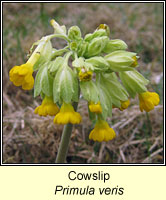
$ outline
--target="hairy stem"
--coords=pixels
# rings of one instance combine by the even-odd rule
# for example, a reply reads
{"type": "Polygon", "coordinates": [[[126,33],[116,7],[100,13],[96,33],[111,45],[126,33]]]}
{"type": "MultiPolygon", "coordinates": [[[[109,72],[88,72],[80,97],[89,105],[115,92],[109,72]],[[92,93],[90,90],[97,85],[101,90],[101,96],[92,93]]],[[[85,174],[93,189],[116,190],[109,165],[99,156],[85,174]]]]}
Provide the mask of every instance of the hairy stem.
{"type": "MultiPolygon", "coordinates": [[[[68,150],[71,136],[73,125],[71,124],[66,124],[64,127],[61,139],[60,145],[58,151],[57,157],[55,163],[65,163],[68,150]]],[[[74,102],[73,105],[73,106],[76,112],[77,109],[78,103],[78,102],[74,102]]]]}

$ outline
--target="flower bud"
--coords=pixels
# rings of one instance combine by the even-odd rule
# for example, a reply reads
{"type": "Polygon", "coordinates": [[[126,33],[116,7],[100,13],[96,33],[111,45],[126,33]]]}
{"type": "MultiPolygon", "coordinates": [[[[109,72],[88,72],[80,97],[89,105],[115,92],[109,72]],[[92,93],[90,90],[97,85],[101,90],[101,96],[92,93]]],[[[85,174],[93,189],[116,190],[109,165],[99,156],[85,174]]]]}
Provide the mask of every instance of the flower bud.
{"type": "Polygon", "coordinates": [[[97,29],[98,30],[105,30],[107,34],[108,37],[110,34],[110,30],[108,26],[109,25],[104,24],[100,24],[97,29]]]}
{"type": "Polygon", "coordinates": [[[103,37],[94,38],[90,43],[88,47],[88,50],[86,54],[85,55],[86,57],[90,57],[98,55],[101,53],[109,39],[108,38],[107,36],[103,36],[103,37]]]}
{"type": "Polygon", "coordinates": [[[73,51],[76,51],[77,49],[77,45],[78,47],[77,42],[74,41],[69,44],[70,45],[70,49],[73,51]]]}
{"type": "Polygon", "coordinates": [[[123,41],[119,39],[114,39],[116,40],[109,40],[104,49],[103,50],[104,53],[109,53],[119,50],[126,50],[127,48],[127,44],[123,41]]]}
{"type": "Polygon", "coordinates": [[[73,26],[69,29],[68,34],[68,38],[72,40],[72,41],[75,40],[79,40],[81,37],[81,32],[78,26],[73,26]]]}
{"type": "Polygon", "coordinates": [[[57,34],[66,34],[66,28],[63,24],[63,26],[61,26],[53,19],[51,19],[50,22],[51,25],[54,29],[54,33],[57,34]]]}
{"type": "Polygon", "coordinates": [[[108,35],[105,29],[101,29],[97,30],[93,33],[87,34],[84,39],[86,42],[90,42],[95,38],[99,37],[108,36],[108,35]]]}
{"type": "Polygon", "coordinates": [[[120,51],[115,51],[109,54],[104,57],[108,63],[109,64],[109,68],[114,71],[116,72],[123,71],[128,71],[133,69],[132,65],[135,61],[134,56],[136,56],[136,53],[124,51],[122,50],[118,50],[120,51]]]}
{"type": "Polygon", "coordinates": [[[84,41],[81,41],[78,43],[77,54],[80,58],[80,56],[84,56],[84,55],[86,52],[88,48],[88,43],[84,41]]]}

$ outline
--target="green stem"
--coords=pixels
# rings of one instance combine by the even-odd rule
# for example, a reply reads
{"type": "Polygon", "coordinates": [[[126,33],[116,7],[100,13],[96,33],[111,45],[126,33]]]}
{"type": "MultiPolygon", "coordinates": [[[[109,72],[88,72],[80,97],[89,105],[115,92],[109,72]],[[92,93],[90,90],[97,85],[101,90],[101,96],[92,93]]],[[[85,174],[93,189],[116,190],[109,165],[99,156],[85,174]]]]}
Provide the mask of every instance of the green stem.
{"type": "MultiPolygon", "coordinates": [[[[70,139],[72,132],[73,125],[71,124],[66,124],[64,127],[61,139],[60,145],[58,151],[57,157],[55,163],[65,163],[68,150],[69,147],[70,139]]],[[[73,106],[76,112],[77,109],[78,103],[78,102],[74,102],[73,105],[73,106]]]]}
{"type": "Polygon", "coordinates": [[[70,42],[70,39],[66,36],[68,35],[62,34],[52,34],[48,36],[47,35],[48,39],[52,39],[56,37],[59,38],[61,38],[67,41],[68,42],[70,42]]]}
{"type": "Polygon", "coordinates": [[[57,56],[63,56],[61,55],[69,51],[68,47],[70,46],[66,46],[65,48],[58,50],[54,50],[54,51],[51,56],[51,60],[55,59],[57,56]]]}

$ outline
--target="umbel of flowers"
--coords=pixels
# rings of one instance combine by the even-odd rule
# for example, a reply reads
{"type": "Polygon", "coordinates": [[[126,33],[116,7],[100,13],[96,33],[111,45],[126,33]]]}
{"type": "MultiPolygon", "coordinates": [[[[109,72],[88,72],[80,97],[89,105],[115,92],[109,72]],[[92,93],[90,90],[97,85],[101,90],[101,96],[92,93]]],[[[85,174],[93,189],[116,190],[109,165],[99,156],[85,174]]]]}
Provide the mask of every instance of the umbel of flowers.
{"type": "Polygon", "coordinates": [[[128,108],[130,102],[129,98],[134,98],[138,94],[140,110],[148,112],[154,109],[159,103],[159,95],[154,92],[149,92],[145,86],[150,82],[142,76],[137,70],[138,64],[137,59],[139,58],[136,53],[127,51],[127,44],[123,41],[119,39],[110,39],[109,37],[110,33],[108,25],[102,24],[92,33],[87,34],[83,38],[80,30],[78,26],[73,26],[67,31],[65,26],[60,26],[55,20],[51,20],[51,24],[54,30],[53,34],[45,36],[33,44],[30,50],[30,55],[28,61],[20,66],[14,66],[9,73],[10,79],[15,86],[20,86],[25,90],[31,90],[34,86],[34,97],[40,95],[43,100],[42,104],[33,111],[40,116],[45,116],[50,115],[55,117],[53,121],[57,124],[79,124],[81,121],[81,115],[73,109],[72,103],[79,101],[80,91],[82,96],[87,102],[90,119],[96,119],[96,125],[89,135],[89,139],[100,142],[112,140],[116,135],[115,131],[110,127],[107,121],[107,117],[112,117],[112,108],[118,108],[122,111],[128,108]],[[63,49],[57,49],[52,46],[51,39],[54,38],[63,38],[67,43],[63,49]],[[33,71],[38,71],[34,82],[33,71]],[[69,58],[71,62],[71,66],[69,66],[69,58]]]}

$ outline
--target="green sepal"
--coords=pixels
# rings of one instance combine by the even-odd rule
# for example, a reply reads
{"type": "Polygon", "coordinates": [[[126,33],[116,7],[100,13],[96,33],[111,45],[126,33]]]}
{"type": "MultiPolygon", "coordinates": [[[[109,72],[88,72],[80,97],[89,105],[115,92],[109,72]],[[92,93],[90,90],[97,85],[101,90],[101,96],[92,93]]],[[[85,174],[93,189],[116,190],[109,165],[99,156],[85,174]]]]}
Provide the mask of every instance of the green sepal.
{"type": "Polygon", "coordinates": [[[101,53],[109,39],[107,36],[101,36],[103,37],[98,37],[93,39],[90,43],[88,47],[88,49],[85,55],[85,57],[89,57],[88,58],[90,57],[99,55],[101,53]]]}
{"type": "Polygon", "coordinates": [[[136,53],[124,51],[122,50],[118,50],[120,51],[115,51],[109,54],[104,57],[108,63],[109,64],[109,68],[113,71],[117,72],[124,71],[128,71],[133,70],[133,66],[132,68],[131,66],[135,60],[132,58],[137,55],[136,54],[136,53]]]}
{"type": "Polygon", "coordinates": [[[108,36],[107,31],[103,29],[98,29],[100,30],[96,30],[94,33],[90,33],[86,35],[85,36],[84,40],[87,42],[89,42],[93,40],[95,38],[104,36],[108,36]]]}
{"type": "Polygon", "coordinates": [[[58,102],[63,102],[63,101],[67,103],[71,102],[72,100],[77,102],[78,100],[78,81],[76,76],[72,70],[72,69],[67,66],[64,67],[59,69],[54,79],[53,86],[53,96],[54,102],[60,101],[58,102]]]}
{"type": "Polygon", "coordinates": [[[47,40],[47,42],[41,42],[43,43],[43,47],[41,51],[37,53],[41,54],[40,55],[40,56],[37,62],[34,64],[33,69],[35,71],[39,69],[43,64],[51,59],[52,51],[52,45],[50,41],[51,40],[47,40]]]}
{"type": "Polygon", "coordinates": [[[86,62],[84,58],[82,57],[78,57],[80,58],[77,58],[72,62],[72,66],[76,68],[80,68],[84,67],[87,71],[92,70],[90,71],[94,71],[94,67],[93,64],[86,62]]]}
{"type": "Polygon", "coordinates": [[[83,97],[83,98],[89,102],[91,101],[95,103],[97,103],[99,100],[98,96],[99,96],[98,88],[97,87],[94,81],[90,80],[92,81],[82,82],[80,82],[80,86],[83,97]]]}
{"type": "Polygon", "coordinates": [[[80,41],[79,43],[78,41],[77,54],[79,57],[84,56],[84,54],[86,54],[88,47],[89,44],[88,43],[84,41],[80,41]]]}
{"type": "Polygon", "coordinates": [[[67,30],[65,25],[62,25],[61,28],[62,29],[64,34],[68,33],[67,32],[67,30]]]}
{"type": "Polygon", "coordinates": [[[120,83],[117,78],[116,74],[113,72],[114,73],[106,74],[102,73],[100,80],[100,81],[104,86],[105,84],[105,87],[111,96],[112,99],[112,97],[118,99],[122,101],[126,101],[128,100],[128,96],[129,96],[127,92],[124,88],[120,83]]]}
{"type": "Polygon", "coordinates": [[[72,41],[75,40],[79,40],[81,37],[81,32],[79,27],[77,26],[73,26],[69,28],[71,29],[68,30],[68,38],[72,40],[72,41]]]}
{"type": "Polygon", "coordinates": [[[115,107],[120,108],[121,107],[121,103],[120,100],[113,96],[111,96],[112,102],[112,103],[115,107]]]}
{"type": "Polygon", "coordinates": [[[101,57],[97,56],[99,57],[95,56],[97,57],[93,57],[85,60],[85,62],[91,64],[93,67],[95,72],[96,71],[104,71],[108,69],[109,68],[109,64],[107,62],[104,58],[100,56],[101,57]]]}
{"type": "Polygon", "coordinates": [[[78,57],[80,58],[76,58],[72,63],[72,66],[76,68],[80,68],[84,67],[84,58],[82,57],[78,57]]]}
{"type": "Polygon", "coordinates": [[[41,99],[44,99],[45,95],[41,90],[40,95],[41,99]]]}
{"type": "Polygon", "coordinates": [[[120,72],[119,74],[120,78],[122,82],[122,83],[132,98],[134,98],[137,93],[139,93],[146,92],[147,90],[146,85],[150,82],[142,76],[137,70],[132,70],[134,71],[120,72]]]}
{"type": "Polygon", "coordinates": [[[57,70],[61,69],[59,68],[63,66],[64,58],[62,57],[57,57],[54,61],[50,61],[48,66],[48,70],[49,70],[51,74],[55,74],[57,71],[57,70]]]}
{"type": "Polygon", "coordinates": [[[98,82],[97,85],[99,92],[99,98],[100,104],[102,108],[102,112],[101,114],[105,121],[106,119],[108,116],[111,117],[112,117],[112,99],[111,99],[109,94],[106,88],[98,82]]]}
{"type": "Polygon", "coordinates": [[[101,30],[105,30],[106,31],[108,38],[110,35],[110,29],[108,25],[104,24],[100,24],[97,28],[96,31],[101,30]]]}
{"type": "Polygon", "coordinates": [[[109,96],[111,99],[113,105],[117,107],[120,107],[121,106],[121,102],[119,101],[125,101],[127,100],[129,95],[128,94],[126,90],[124,88],[120,83],[118,80],[118,79],[115,73],[114,72],[112,73],[107,74],[105,73],[100,74],[100,79],[98,79],[98,80],[103,87],[105,87],[105,88],[109,94],[109,96]]]}
{"type": "Polygon", "coordinates": [[[128,47],[126,43],[122,40],[118,39],[113,39],[115,40],[109,40],[106,45],[104,49],[103,50],[104,53],[112,53],[113,51],[122,50],[126,50],[128,47]]]}
{"type": "Polygon", "coordinates": [[[43,71],[46,66],[44,65],[42,65],[42,66],[37,73],[36,78],[35,76],[34,90],[34,97],[38,96],[40,93],[42,88],[41,87],[42,80],[43,76],[43,71]]]}
{"type": "Polygon", "coordinates": [[[34,90],[34,97],[38,96],[41,92],[42,91],[45,95],[49,96],[52,96],[52,91],[53,79],[49,73],[48,71],[47,62],[39,69],[39,70],[37,74],[35,79],[34,90]]]}
{"type": "Polygon", "coordinates": [[[49,73],[48,68],[46,68],[43,70],[44,76],[43,74],[42,85],[42,90],[45,95],[50,97],[51,96],[53,95],[53,78],[49,73]]]}
{"type": "Polygon", "coordinates": [[[77,51],[78,45],[79,44],[75,41],[74,41],[69,44],[71,51],[77,51]]]}
{"type": "Polygon", "coordinates": [[[54,33],[57,34],[67,35],[66,34],[66,26],[64,25],[60,26],[53,18],[50,22],[54,29],[54,33]]]}

